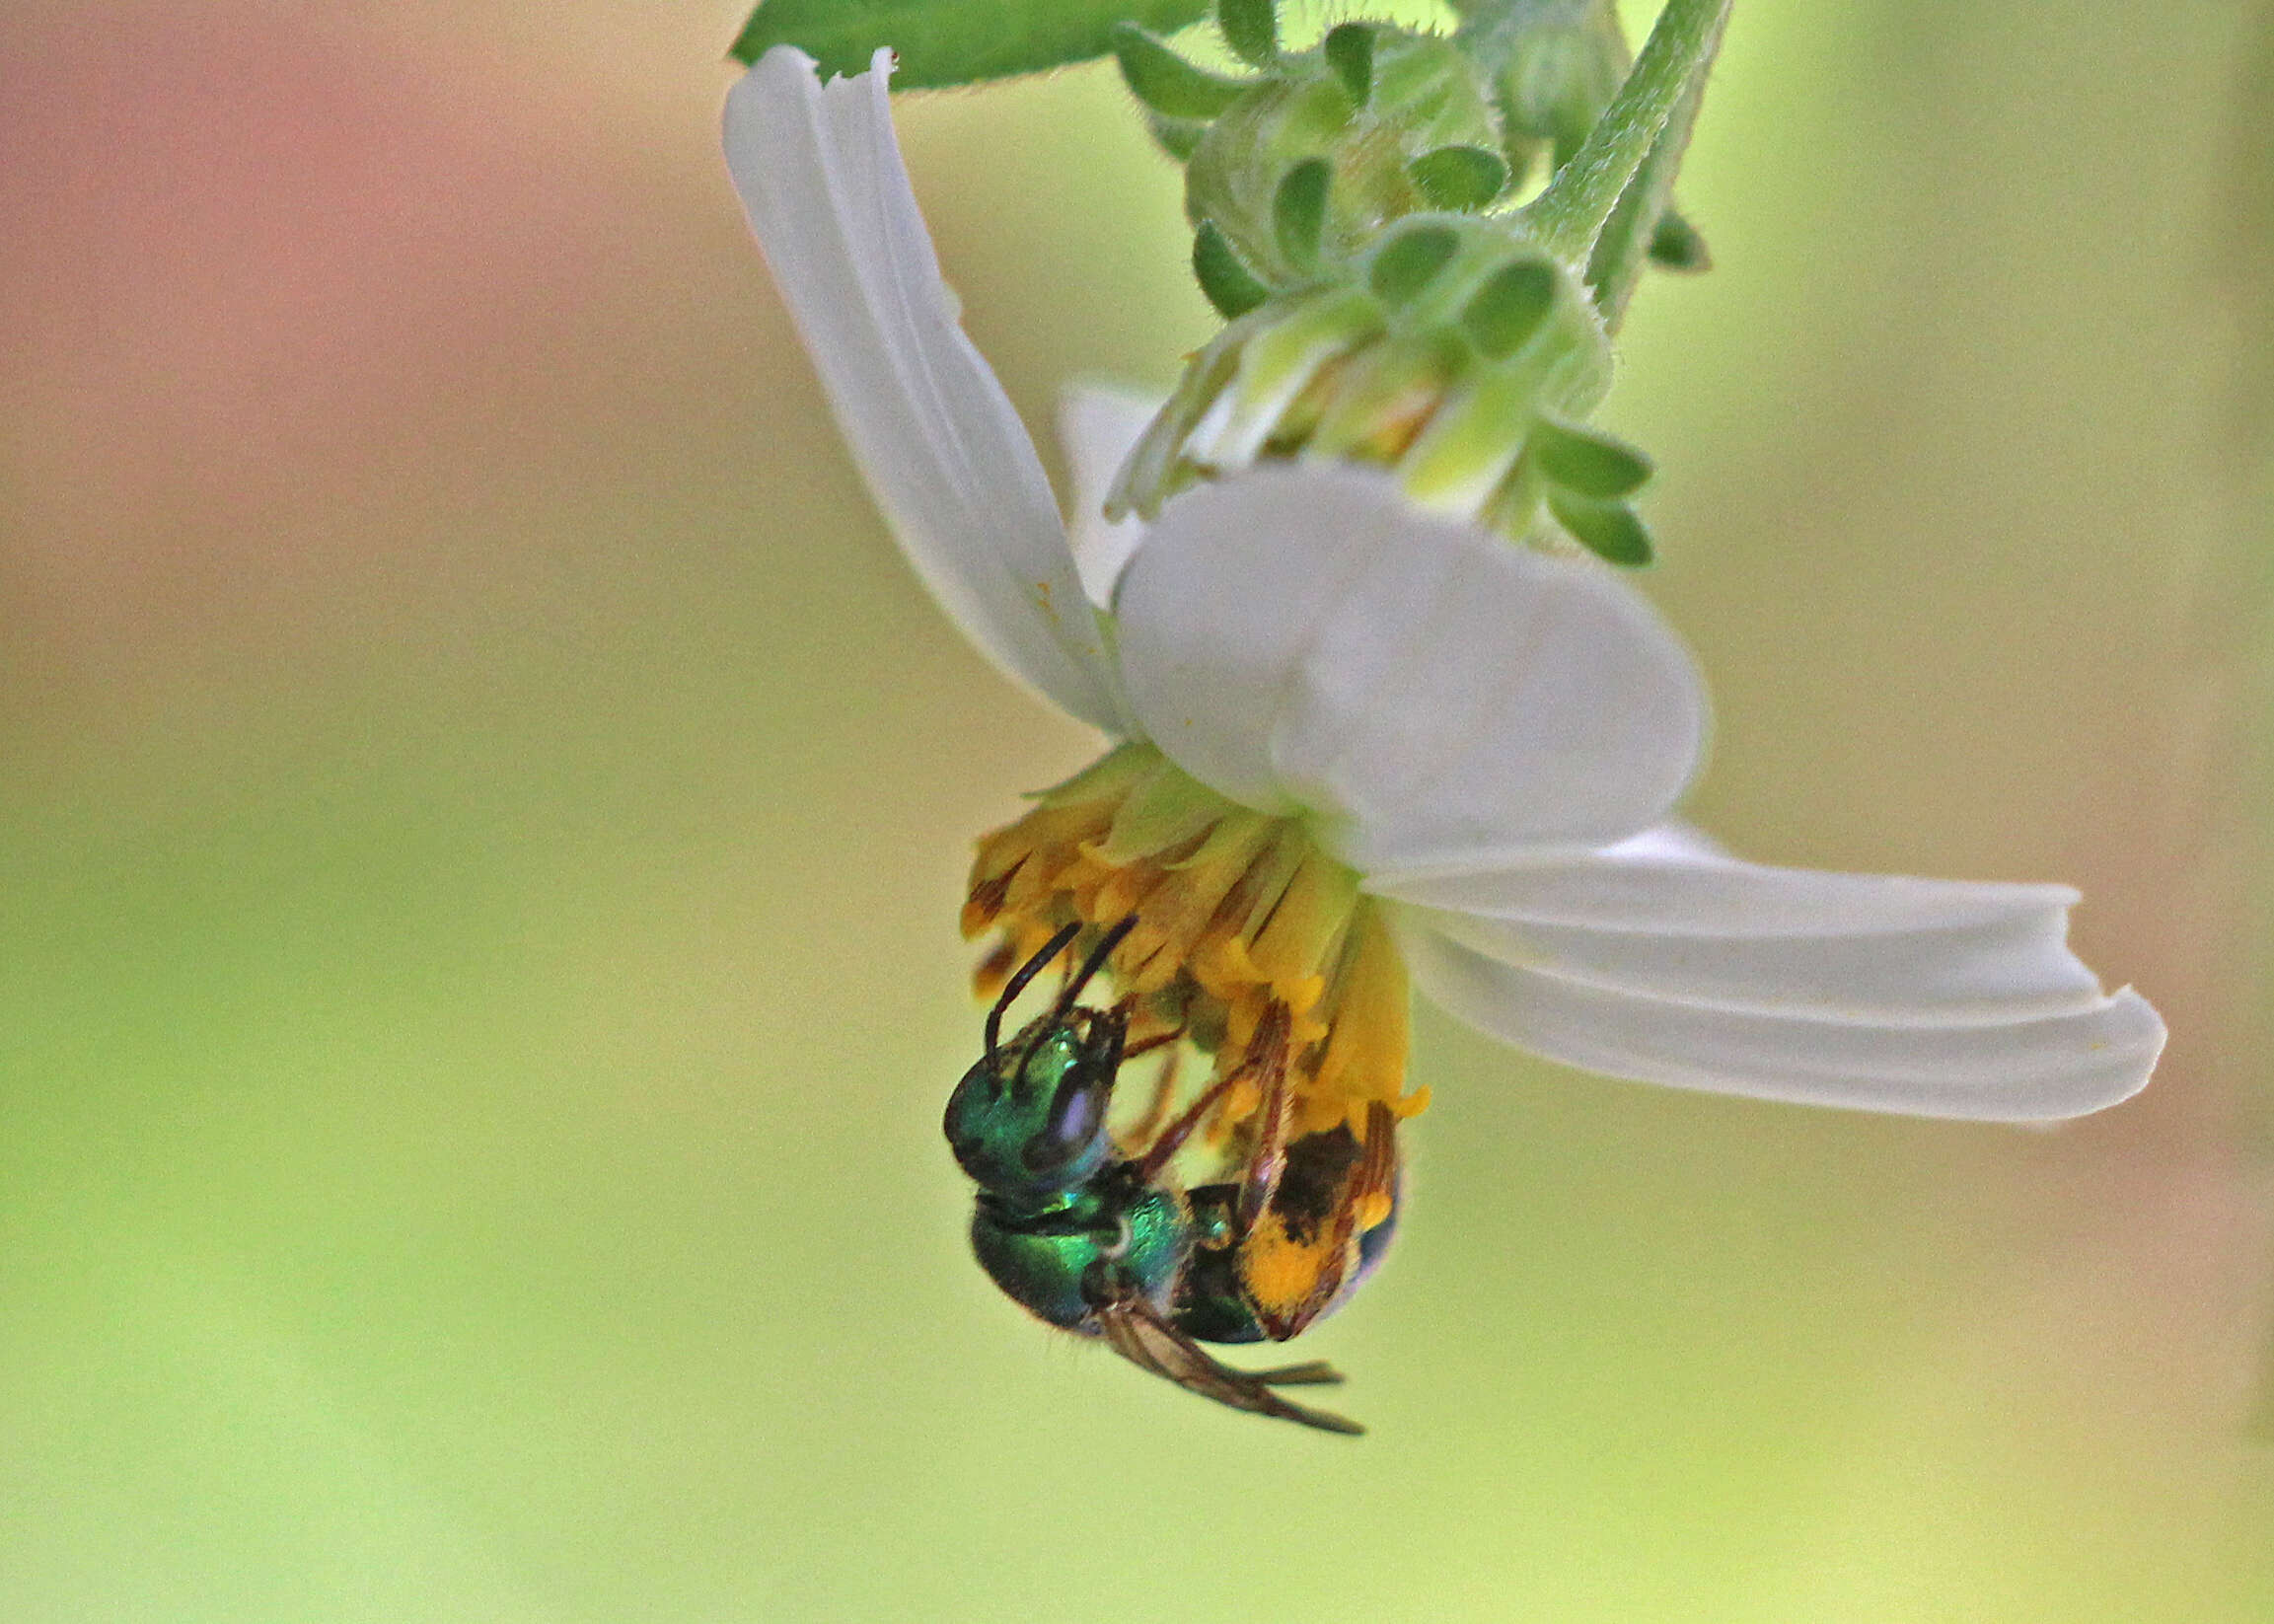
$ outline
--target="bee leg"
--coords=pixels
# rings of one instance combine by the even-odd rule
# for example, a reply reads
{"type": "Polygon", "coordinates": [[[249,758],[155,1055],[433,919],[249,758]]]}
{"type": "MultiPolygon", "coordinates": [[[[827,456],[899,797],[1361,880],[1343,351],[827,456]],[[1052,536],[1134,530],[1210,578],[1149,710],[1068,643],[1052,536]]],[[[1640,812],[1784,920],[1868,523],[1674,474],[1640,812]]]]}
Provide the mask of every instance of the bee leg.
{"type": "MultiPolygon", "coordinates": [[[[1154,1144],[1169,1110],[1180,1067],[1182,1051],[1171,1049],[1166,1055],[1155,1078],[1152,1093],[1142,1118],[1133,1127],[1124,1144],[1149,1145],[1154,1144]]],[[[1125,1060],[1132,1054],[1143,1054],[1156,1041],[1148,1038],[1125,1052],[1125,1060]]],[[[1183,1036],[1181,1027],[1177,1032],[1165,1035],[1164,1041],[1183,1036]]]]}
{"type": "Polygon", "coordinates": [[[1285,1170],[1287,1142],[1293,1102],[1287,1083],[1287,1043],[1290,1015],[1284,1004],[1272,1002],[1249,1044],[1247,1066],[1263,1071],[1264,1083],[1257,1142],[1242,1176],[1237,1213],[1239,1227],[1245,1233],[1268,1207],[1285,1170]]]}
{"type": "Polygon", "coordinates": [[[1383,1218],[1394,1198],[1398,1171],[1395,1138],[1397,1115],[1384,1103],[1377,1100],[1369,1102],[1363,1154],[1353,1178],[1347,1207],[1355,1229],[1369,1229],[1382,1219],[1378,1217],[1369,1223],[1358,1223],[1359,1215],[1377,1203],[1383,1204],[1383,1218]]]}
{"type": "MultiPolygon", "coordinates": [[[[1386,1218],[1393,1207],[1398,1168],[1395,1141],[1396,1115],[1379,1101],[1369,1103],[1365,1139],[1331,1193],[1331,1203],[1307,1213],[1300,1198],[1266,1210],[1258,1221],[1244,1229],[1239,1261],[1242,1291],[1266,1334],[1274,1341],[1289,1340],[1341,1300],[1361,1260],[1360,1236],[1386,1218]]],[[[1309,1181],[1301,1178],[1288,1188],[1299,1198],[1309,1181]]],[[[1349,1137],[1337,1129],[1334,1136],[1347,1145],[1349,1137]]]]}
{"type": "Polygon", "coordinates": [[[1148,1036],[1129,1046],[1124,1050],[1123,1057],[1125,1061],[1149,1053],[1181,1040],[1185,1033],[1185,1028],[1181,1026],[1174,1029],[1148,1036]]]}
{"type": "Polygon", "coordinates": [[[1252,1068],[1244,1063],[1208,1087],[1180,1117],[1154,1139],[1139,1165],[1138,1176],[1148,1184],[1160,1174],[1205,1117],[1252,1068]]]}

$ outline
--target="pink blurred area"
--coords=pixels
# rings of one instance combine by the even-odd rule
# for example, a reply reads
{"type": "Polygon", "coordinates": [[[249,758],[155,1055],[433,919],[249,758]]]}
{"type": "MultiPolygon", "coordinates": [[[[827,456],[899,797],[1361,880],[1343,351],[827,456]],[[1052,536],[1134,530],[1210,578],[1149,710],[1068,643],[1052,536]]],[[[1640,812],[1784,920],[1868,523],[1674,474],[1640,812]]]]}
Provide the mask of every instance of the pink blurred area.
{"type": "Polygon", "coordinates": [[[570,59],[545,98],[490,72],[477,38],[304,11],[134,6],[21,16],[0,27],[7,66],[0,114],[0,343],[8,546],[0,554],[11,631],[69,666],[101,649],[321,634],[304,596],[372,588],[377,574],[494,546],[499,513],[633,470],[700,425],[702,406],[751,373],[754,290],[726,254],[689,255],[679,226],[736,229],[713,176],[624,137],[622,85],[570,59]],[[673,426],[641,444],[643,421],[673,426]]]}

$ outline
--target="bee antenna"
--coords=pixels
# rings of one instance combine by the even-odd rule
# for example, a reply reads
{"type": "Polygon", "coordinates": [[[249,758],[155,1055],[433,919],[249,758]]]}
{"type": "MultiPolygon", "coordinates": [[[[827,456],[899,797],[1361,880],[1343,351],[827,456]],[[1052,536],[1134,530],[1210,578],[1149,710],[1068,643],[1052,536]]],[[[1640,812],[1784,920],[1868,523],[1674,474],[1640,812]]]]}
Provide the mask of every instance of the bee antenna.
{"type": "Polygon", "coordinates": [[[1053,1020],[1062,1018],[1070,1010],[1086,984],[1098,974],[1113,951],[1131,933],[1138,919],[1133,914],[1120,921],[1106,932],[1073,979],[1060,996],[1052,1011],[1053,1020]]]}
{"type": "Polygon", "coordinates": [[[986,1057],[991,1060],[999,1050],[999,1031],[1002,1018],[1010,1005],[1042,970],[1072,942],[1082,928],[1078,921],[1062,927],[1009,978],[986,1020],[986,1057]]]}

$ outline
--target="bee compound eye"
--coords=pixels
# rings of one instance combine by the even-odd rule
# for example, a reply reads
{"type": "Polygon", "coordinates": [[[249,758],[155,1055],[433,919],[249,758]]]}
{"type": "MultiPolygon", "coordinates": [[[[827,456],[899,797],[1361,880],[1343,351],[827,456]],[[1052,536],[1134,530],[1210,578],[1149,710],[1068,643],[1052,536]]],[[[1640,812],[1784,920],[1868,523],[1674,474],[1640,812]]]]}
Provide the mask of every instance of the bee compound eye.
{"type": "Polygon", "coordinates": [[[1086,1081],[1074,1081],[1062,1088],[1055,1097],[1043,1126],[1022,1149],[1021,1159],[1030,1171],[1040,1172],[1071,1163],[1091,1147],[1102,1132],[1108,1090],[1086,1081]]]}

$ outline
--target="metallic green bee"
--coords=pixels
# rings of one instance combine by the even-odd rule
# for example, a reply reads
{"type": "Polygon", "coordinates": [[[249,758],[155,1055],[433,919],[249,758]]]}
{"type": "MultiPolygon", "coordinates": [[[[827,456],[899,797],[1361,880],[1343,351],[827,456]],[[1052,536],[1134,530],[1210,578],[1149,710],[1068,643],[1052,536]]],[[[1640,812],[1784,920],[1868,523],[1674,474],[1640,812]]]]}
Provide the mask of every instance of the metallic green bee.
{"type": "Polygon", "coordinates": [[[1277,1387],[1338,1383],[1343,1378],[1322,1361],[1251,1371],[1223,1365],[1198,1344],[1283,1340],[1341,1302],[1377,1261],[1394,1227],[1394,1216],[1359,1233],[1353,1216],[1378,1197],[1394,1205],[1397,1175],[1390,1122],[1371,1123],[1369,1152],[1344,1128],[1283,1144],[1267,1130],[1241,1180],[1179,1191],[1167,1176],[1170,1160],[1237,1076],[1220,1079],[1135,1156],[1120,1155],[1107,1124],[1114,1089],[1123,1063],[1173,1036],[1129,1044],[1129,1003],[1100,1009],[1076,1001],[1135,921],[1107,931],[1050,1007],[1005,1044],[999,1031],[1005,1011],[1039,973],[1073,945],[1081,926],[1068,923],[1010,978],[987,1021],[987,1051],[960,1081],[946,1108],[943,1130],[960,1165],[980,1186],[971,1226],[972,1247],[984,1269],[1006,1294],[1049,1324],[1096,1338],[1147,1370],[1231,1407],[1345,1434],[1363,1430],[1345,1418],[1292,1403],[1277,1387]],[[1340,1248],[1334,1294],[1290,1314],[1280,1304],[1259,1302],[1239,1264],[1241,1250],[1267,1235],[1283,1249],[1292,1233],[1319,1251],[1340,1248]]]}

